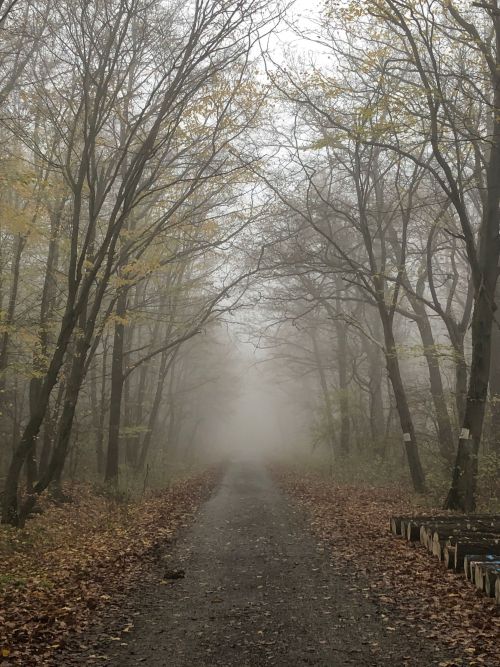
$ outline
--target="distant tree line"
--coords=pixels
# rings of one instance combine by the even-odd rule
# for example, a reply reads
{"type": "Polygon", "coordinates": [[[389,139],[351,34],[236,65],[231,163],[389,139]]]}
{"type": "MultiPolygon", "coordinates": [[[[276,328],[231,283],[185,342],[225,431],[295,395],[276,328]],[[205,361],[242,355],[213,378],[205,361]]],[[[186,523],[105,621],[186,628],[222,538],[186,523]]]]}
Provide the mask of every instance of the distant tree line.
{"type": "Polygon", "coordinates": [[[342,456],[353,444],[353,428],[362,413],[368,416],[372,453],[384,457],[388,435],[394,430],[396,417],[414,488],[421,493],[427,486],[419,439],[431,443],[451,481],[445,507],[473,511],[476,501],[478,466],[481,444],[494,456],[497,473],[500,453],[500,345],[497,285],[499,267],[500,133],[500,10],[497,3],[473,3],[456,0],[364,0],[360,2],[327,2],[316,20],[301,20],[292,28],[304,47],[302,54],[268,61],[268,73],[275,86],[278,112],[267,124],[268,146],[277,147],[260,174],[275,197],[275,224],[267,233],[281,242],[272,249],[283,265],[274,275],[275,290],[266,297],[280,335],[281,342],[296,361],[307,359],[316,368],[324,404],[325,440],[342,456]],[[417,366],[417,358],[425,361],[425,372],[417,366]]]}
{"type": "Polygon", "coordinates": [[[240,298],[256,268],[234,241],[259,213],[246,172],[253,157],[244,155],[244,135],[256,124],[266,91],[256,82],[252,57],[256,41],[272,28],[278,13],[260,0],[205,0],[164,2],[159,0],[70,0],[62,2],[19,0],[0,4],[0,87],[2,156],[0,163],[0,428],[2,434],[3,522],[21,526],[44,490],[61,493],[60,480],[69,455],[78,456],[78,437],[86,442],[84,466],[89,464],[89,446],[95,450],[95,471],[108,485],[116,486],[121,465],[140,472],[149,460],[155,435],[164,425],[172,443],[182,417],[175,391],[190,360],[181,347],[205,331],[240,298]],[[222,252],[231,252],[235,261],[229,266],[222,252]]]}

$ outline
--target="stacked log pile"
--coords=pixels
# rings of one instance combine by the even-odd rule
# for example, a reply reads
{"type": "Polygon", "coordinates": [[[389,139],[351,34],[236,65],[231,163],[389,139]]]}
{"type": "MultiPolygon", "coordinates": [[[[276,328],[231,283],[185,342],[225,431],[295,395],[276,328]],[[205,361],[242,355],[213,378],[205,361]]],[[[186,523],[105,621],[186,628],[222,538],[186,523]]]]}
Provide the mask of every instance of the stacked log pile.
{"type": "Polygon", "coordinates": [[[448,515],[437,516],[393,516],[390,521],[390,527],[393,534],[402,537],[410,542],[419,543],[442,562],[447,568],[464,573],[465,577],[488,596],[496,598],[496,602],[500,605],[500,515],[448,515]]]}

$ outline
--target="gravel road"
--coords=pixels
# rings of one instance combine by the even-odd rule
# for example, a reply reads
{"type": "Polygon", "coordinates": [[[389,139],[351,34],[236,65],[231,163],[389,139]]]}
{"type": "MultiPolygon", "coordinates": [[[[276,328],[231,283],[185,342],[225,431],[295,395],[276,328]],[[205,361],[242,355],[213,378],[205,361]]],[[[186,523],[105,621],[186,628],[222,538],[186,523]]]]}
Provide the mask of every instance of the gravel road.
{"type": "Polygon", "coordinates": [[[305,518],[276,487],[266,470],[254,464],[234,463],[228,470],[217,492],[201,511],[194,526],[181,539],[156,572],[145,573],[144,583],[125,601],[118,618],[108,618],[89,640],[87,652],[69,657],[63,664],[105,664],[117,667],[130,667],[142,664],[152,667],[251,666],[264,665],[290,667],[302,665],[376,667],[430,667],[448,659],[442,647],[422,639],[411,627],[394,629],[387,611],[370,594],[369,584],[350,572],[354,569],[347,562],[345,576],[334,572],[331,556],[309,532],[305,518]],[[185,578],[164,582],[163,571],[185,569],[185,578]]]}

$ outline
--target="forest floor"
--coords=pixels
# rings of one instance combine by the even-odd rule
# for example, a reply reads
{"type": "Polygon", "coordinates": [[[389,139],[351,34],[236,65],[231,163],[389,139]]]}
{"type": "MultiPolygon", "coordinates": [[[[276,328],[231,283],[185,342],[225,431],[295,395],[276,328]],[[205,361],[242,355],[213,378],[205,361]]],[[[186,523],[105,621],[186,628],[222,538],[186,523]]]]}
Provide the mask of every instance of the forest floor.
{"type": "Polygon", "coordinates": [[[169,489],[128,502],[93,492],[88,486],[76,485],[70,490],[71,502],[60,505],[44,500],[42,514],[29,520],[23,531],[0,525],[0,666],[67,665],[60,652],[69,640],[79,645],[85,632],[99,618],[117,615],[121,597],[126,597],[142,578],[144,570],[151,568],[165,548],[172,545],[178,532],[192,523],[195,512],[211,493],[219,478],[219,473],[214,470],[195,475],[189,479],[175,482],[169,489]]]}
{"type": "Polygon", "coordinates": [[[392,536],[388,530],[389,515],[410,510],[411,499],[393,491],[339,487],[319,476],[276,470],[271,474],[258,465],[234,463],[192,522],[192,516],[217,479],[211,474],[188,481],[155,498],[145,520],[136,510],[111,535],[97,529],[97,546],[89,547],[89,535],[67,534],[75,556],[52,560],[51,587],[35,589],[53,605],[49,617],[34,616],[32,580],[16,603],[20,611],[13,618],[13,598],[6,598],[11,647],[0,665],[104,665],[130,667],[141,664],[153,667],[230,666],[246,667],[315,665],[326,667],[406,667],[499,666],[500,618],[493,604],[458,576],[448,573],[424,551],[392,536]],[[86,567],[81,568],[75,552],[86,553],[86,567]],[[183,570],[185,577],[173,579],[171,574],[183,570]]]}
{"type": "MultiPolygon", "coordinates": [[[[452,647],[442,641],[432,613],[407,618],[407,609],[397,607],[384,589],[382,571],[366,567],[363,554],[386,542],[385,554],[398,553],[402,546],[386,530],[392,505],[370,500],[370,491],[353,498],[354,514],[348,518],[347,498],[352,492],[341,491],[340,504],[319,478],[280,474],[273,479],[263,468],[249,464],[232,464],[217,491],[200,512],[195,523],[155,567],[148,569],[136,590],[125,599],[117,616],[105,618],[85,637],[85,648],[75,646],[73,652],[65,651],[62,665],[108,664],[117,667],[131,667],[142,663],[151,667],[232,666],[250,667],[264,665],[294,667],[299,665],[375,667],[420,667],[482,664],[491,667],[498,663],[468,655],[469,645],[452,647]],[[384,525],[375,543],[372,530],[367,534],[365,524],[356,525],[359,502],[366,512],[380,514],[378,522],[384,525]],[[185,570],[185,578],[167,580],[165,570],[185,570]],[[330,533],[325,524],[341,529],[341,534],[330,533]],[[344,547],[351,539],[351,552],[344,547]]],[[[413,551],[409,550],[406,571],[399,574],[402,583],[418,605],[420,571],[411,572],[413,551]]]]}
{"type": "Polygon", "coordinates": [[[414,662],[421,665],[434,664],[449,667],[465,665],[495,667],[500,666],[500,611],[495,602],[478,591],[462,574],[446,570],[445,566],[418,544],[410,543],[389,533],[389,518],[393,515],[411,514],[419,511],[426,515],[430,508],[416,506],[415,497],[398,489],[383,489],[374,487],[337,486],[321,475],[278,471],[275,476],[282,489],[297,502],[309,518],[310,529],[330,553],[336,574],[348,578],[357,590],[362,590],[366,597],[378,601],[382,609],[382,622],[397,638],[411,630],[423,647],[438,643],[446,648],[452,657],[437,663],[414,662]]]}

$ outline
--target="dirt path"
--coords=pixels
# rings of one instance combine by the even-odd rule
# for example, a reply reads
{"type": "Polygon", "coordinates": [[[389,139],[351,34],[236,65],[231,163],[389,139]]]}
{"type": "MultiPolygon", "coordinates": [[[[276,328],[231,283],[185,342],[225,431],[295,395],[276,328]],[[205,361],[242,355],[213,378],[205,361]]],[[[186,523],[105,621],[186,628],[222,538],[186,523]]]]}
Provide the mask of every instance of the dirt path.
{"type": "Polygon", "coordinates": [[[110,664],[117,667],[141,665],[170,667],[211,665],[240,667],[266,665],[293,667],[298,665],[345,666],[431,666],[447,660],[442,647],[419,639],[412,629],[394,631],[384,609],[369,597],[369,590],[358,577],[340,576],[333,572],[331,557],[312,538],[302,516],[291,507],[287,498],[279,492],[266,472],[257,466],[234,464],[228,471],[218,491],[202,510],[194,527],[179,543],[172,553],[168,567],[185,569],[186,577],[167,584],[161,584],[162,570],[148,573],[143,586],[126,603],[117,618],[110,620],[89,641],[88,650],[65,658],[61,664],[110,664]]]}

